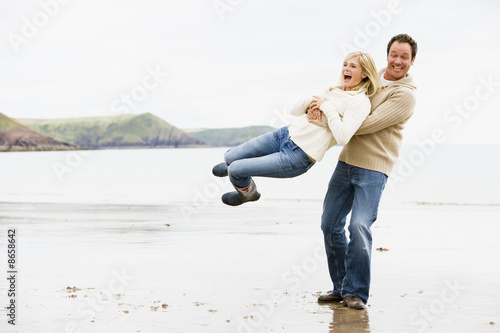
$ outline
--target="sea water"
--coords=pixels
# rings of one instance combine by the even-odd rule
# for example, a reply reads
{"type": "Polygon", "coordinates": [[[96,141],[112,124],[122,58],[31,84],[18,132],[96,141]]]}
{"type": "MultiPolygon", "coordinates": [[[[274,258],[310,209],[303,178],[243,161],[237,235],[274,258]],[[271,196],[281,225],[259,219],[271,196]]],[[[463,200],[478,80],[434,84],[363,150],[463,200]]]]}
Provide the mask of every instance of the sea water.
{"type": "MultiPolygon", "coordinates": [[[[211,173],[212,166],[222,161],[223,154],[228,148],[152,149],[40,152],[16,152],[0,154],[0,201],[9,202],[93,203],[159,205],[178,203],[220,203],[220,195],[233,189],[227,178],[216,178],[211,173]]],[[[417,146],[407,146],[402,149],[400,158],[390,177],[383,195],[383,204],[392,205],[411,203],[467,205],[500,205],[500,174],[498,170],[500,146],[440,146],[431,153],[421,151],[417,146]]],[[[323,161],[319,162],[304,175],[291,179],[277,179],[255,178],[263,201],[270,203],[276,200],[285,201],[322,201],[341,148],[335,147],[328,152],[323,161]]]]}

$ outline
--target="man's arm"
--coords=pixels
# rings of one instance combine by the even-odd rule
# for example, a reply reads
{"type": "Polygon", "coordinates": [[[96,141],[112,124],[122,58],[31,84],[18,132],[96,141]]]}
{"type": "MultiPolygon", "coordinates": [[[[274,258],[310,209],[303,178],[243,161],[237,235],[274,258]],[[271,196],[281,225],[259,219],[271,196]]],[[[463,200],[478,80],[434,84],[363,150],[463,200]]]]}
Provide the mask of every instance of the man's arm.
{"type": "Polygon", "coordinates": [[[399,89],[389,96],[388,99],[381,104],[365,119],[360,128],[356,131],[355,135],[361,135],[372,134],[386,128],[397,124],[407,120],[412,116],[416,100],[414,92],[409,89],[399,89]]]}

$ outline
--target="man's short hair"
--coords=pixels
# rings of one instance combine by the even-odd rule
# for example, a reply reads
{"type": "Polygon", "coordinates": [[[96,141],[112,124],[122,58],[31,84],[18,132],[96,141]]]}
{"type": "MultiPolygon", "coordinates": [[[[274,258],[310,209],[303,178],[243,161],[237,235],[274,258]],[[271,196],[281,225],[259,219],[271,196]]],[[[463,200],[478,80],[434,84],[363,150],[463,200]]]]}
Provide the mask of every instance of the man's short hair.
{"type": "Polygon", "coordinates": [[[409,43],[412,49],[412,59],[414,59],[417,53],[418,47],[416,41],[412,39],[413,38],[406,34],[399,34],[395,36],[389,41],[387,48],[387,55],[389,55],[389,51],[391,46],[394,42],[395,41],[397,41],[401,43],[409,43]]]}

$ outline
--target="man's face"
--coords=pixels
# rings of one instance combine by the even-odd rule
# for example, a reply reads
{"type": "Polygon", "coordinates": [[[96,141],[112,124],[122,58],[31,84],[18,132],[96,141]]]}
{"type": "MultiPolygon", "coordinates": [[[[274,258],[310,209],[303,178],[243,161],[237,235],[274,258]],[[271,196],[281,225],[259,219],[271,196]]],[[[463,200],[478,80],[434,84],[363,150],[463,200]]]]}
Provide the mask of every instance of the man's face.
{"type": "Polygon", "coordinates": [[[412,52],[411,45],[405,42],[401,43],[397,41],[394,41],[389,50],[389,53],[387,59],[388,64],[384,78],[391,81],[395,81],[404,78],[412,65],[413,65],[415,58],[411,59],[412,52]]]}

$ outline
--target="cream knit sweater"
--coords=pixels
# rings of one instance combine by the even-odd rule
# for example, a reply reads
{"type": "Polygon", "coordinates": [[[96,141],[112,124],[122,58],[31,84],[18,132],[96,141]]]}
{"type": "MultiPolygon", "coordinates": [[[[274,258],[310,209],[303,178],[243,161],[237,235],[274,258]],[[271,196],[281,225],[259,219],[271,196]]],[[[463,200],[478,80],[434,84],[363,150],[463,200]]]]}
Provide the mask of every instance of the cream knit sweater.
{"type": "Polygon", "coordinates": [[[328,122],[327,126],[318,126],[308,122],[306,112],[313,97],[300,100],[292,109],[291,112],[294,117],[289,127],[290,138],[309,156],[318,162],[322,159],[327,150],[336,144],[345,145],[351,138],[361,125],[370,112],[370,103],[369,99],[364,92],[352,91],[342,91],[338,84],[327,86],[315,95],[328,100],[322,104],[320,108],[328,122]]]}
{"type": "MultiPolygon", "coordinates": [[[[389,176],[398,157],[400,148],[402,141],[402,131],[405,124],[413,114],[414,108],[416,103],[415,92],[416,87],[411,76],[408,75],[404,78],[390,83],[384,86],[379,93],[371,97],[371,112],[352,138],[344,147],[339,157],[339,160],[351,165],[367,169],[381,172],[389,176]]],[[[385,72],[384,68],[381,73],[385,72]]]]}

